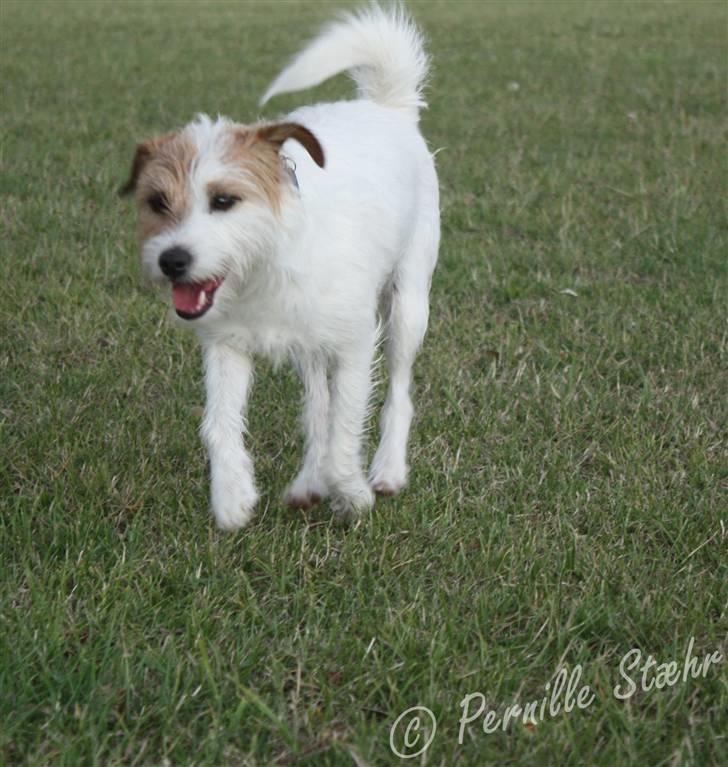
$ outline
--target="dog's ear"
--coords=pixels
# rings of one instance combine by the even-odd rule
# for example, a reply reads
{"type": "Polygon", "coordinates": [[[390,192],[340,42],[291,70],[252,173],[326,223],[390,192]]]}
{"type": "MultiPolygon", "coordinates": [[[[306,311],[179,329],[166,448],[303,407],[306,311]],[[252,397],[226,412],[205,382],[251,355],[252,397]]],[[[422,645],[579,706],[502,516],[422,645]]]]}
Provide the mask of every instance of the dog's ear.
{"type": "Polygon", "coordinates": [[[293,139],[302,145],[319,167],[323,168],[325,164],[324,152],[318,140],[310,130],[300,124],[291,122],[285,122],[265,125],[257,129],[257,139],[272,143],[279,150],[286,140],[293,139]]]}
{"type": "Polygon", "coordinates": [[[144,167],[152,156],[152,151],[147,141],[137,145],[133,161],[129,178],[124,185],[119,188],[118,192],[119,196],[127,196],[135,191],[139,177],[144,167]]]}
{"type": "Polygon", "coordinates": [[[169,133],[148,140],[137,145],[133,161],[129,178],[125,184],[118,190],[119,196],[125,196],[133,193],[136,189],[138,180],[142,171],[154,154],[161,146],[174,137],[175,133],[169,133]]]}

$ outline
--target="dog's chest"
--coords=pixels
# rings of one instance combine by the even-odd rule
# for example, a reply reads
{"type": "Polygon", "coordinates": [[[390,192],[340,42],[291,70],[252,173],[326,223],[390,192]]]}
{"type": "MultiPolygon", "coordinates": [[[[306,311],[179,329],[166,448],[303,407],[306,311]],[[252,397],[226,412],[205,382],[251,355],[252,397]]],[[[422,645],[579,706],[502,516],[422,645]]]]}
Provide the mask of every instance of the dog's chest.
{"type": "Polygon", "coordinates": [[[289,357],[293,349],[306,349],[316,345],[315,333],[309,321],[290,303],[274,305],[267,302],[250,301],[239,307],[215,330],[214,335],[219,338],[223,337],[225,341],[245,352],[264,356],[275,362],[281,361],[289,357]]]}

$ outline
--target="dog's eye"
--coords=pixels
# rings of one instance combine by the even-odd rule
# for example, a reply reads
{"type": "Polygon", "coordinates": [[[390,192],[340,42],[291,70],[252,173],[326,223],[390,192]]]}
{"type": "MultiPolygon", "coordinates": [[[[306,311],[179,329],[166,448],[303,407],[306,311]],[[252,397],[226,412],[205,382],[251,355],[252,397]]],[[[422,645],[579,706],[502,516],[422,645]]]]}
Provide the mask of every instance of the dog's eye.
{"type": "Polygon", "coordinates": [[[221,194],[215,194],[210,197],[210,212],[219,211],[229,211],[235,204],[241,200],[241,198],[233,195],[221,194]]]}
{"type": "Polygon", "coordinates": [[[161,193],[157,192],[152,194],[147,200],[147,204],[154,213],[158,215],[163,215],[169,212],[169,205],[165,196],[161,193]]]}

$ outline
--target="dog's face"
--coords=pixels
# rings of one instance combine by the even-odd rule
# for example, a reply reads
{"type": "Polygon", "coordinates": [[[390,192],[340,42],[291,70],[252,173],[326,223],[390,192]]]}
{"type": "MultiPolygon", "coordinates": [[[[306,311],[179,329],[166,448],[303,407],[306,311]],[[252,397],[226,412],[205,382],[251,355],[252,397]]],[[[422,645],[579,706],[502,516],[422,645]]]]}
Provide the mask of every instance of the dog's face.
{"type": "Polygon", "coordinates": [[[122,194],[135,193],[138,209],[138,235],[144,272],[153,280],[171,283],[174,310],[185,320],[198,320],[216,305],[221,311],[226,299],[233,298],[256,261],[270,257],[279,223],[279,215],[284,195],[291,192],[291,179],[279,153],[286,139],[294,139],[301,143],[320,167],[324,165],[323,151],[317,139],[304,127],[295,123],[278,123],[255,126],[243,126],[224,119],[213,121],[203,116],[181,130],[148,140],[137,147],[129,180],[121,190],[122,194]]]}

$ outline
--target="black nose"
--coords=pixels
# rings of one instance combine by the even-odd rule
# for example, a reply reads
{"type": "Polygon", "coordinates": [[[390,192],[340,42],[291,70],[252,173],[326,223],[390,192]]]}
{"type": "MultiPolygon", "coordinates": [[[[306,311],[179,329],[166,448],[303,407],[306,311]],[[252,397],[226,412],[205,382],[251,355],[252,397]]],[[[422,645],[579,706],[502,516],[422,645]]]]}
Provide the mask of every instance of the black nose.
{"type": "Polygon", "coordinates": [[[192,256],[185,248],[179,247],[172,247],[162,252],[159,258],[159,266],[164,275],[174,280],[183,277],[190,265],[192,260],[192,256]]]}

